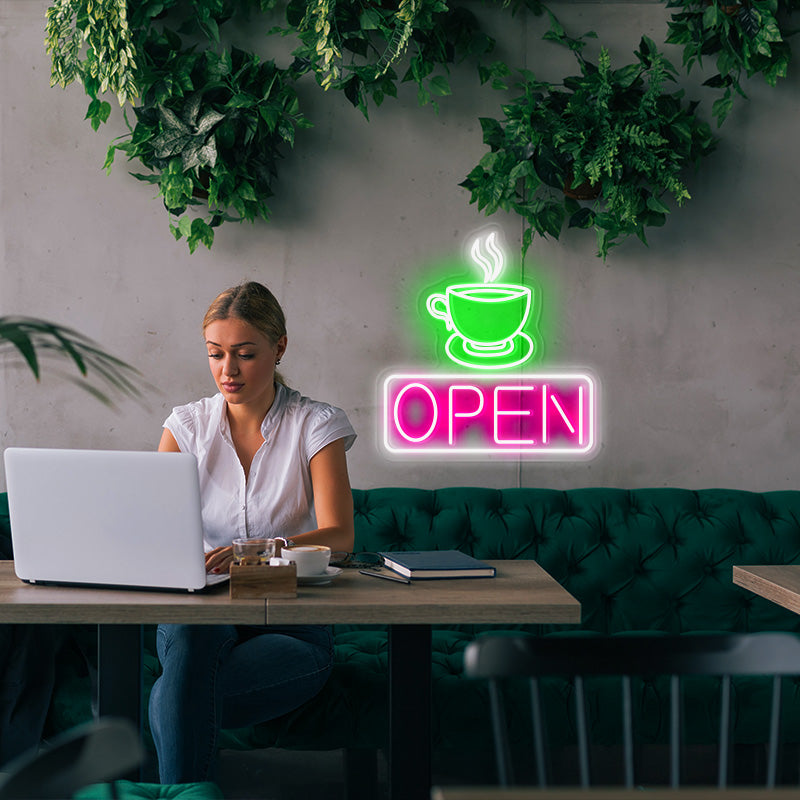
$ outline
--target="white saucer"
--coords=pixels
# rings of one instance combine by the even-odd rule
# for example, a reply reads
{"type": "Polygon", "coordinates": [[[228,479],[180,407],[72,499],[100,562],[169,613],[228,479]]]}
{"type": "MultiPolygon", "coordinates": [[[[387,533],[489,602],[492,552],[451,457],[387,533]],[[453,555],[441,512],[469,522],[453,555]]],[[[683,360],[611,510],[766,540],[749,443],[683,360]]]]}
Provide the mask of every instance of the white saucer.
{"type": "Polygon", "coordinates": [[[325,573],[318,575],[298,577],[297,580],[298,585],[324,585],[329,583],[336,577],[341,574],[343,570],[340,568],[328,566],[325,573]]]}

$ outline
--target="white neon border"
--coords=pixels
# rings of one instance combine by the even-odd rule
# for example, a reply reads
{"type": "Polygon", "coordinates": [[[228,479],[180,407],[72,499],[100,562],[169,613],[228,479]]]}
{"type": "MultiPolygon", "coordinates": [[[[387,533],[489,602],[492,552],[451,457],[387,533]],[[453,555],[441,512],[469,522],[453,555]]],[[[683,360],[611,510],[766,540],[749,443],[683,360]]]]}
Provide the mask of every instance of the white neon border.
{"type": "Polygon", "coordinates": [[[596,417],[597,413],[596,398],[596,383],[594,378],[589,372],[557,372],[512,374],[505,376],[494,374],[473,375],[441,373],[392,373],[385,377],[383,387],[383,445],[387,452],[394,454],[423,456],[447,454],[456,458],[461,455],[487,455],[520,454],[543,459],[552,456],[587,456],[595,449],[596,417]],[[522,381],[528,379],[546,381],[555,379],[582,380],[586,382],[588,389],[587,407],[589,411],[587,426],[587,444],[580,448],[483,447],[461,448],[454,447],[408,448],[392,446],[389,440],[389,421],[394,415],[394,411],[389,409],[388,391],[390,382],[398,379],[418,382],[430,379],[438,381],[465,380],[472,382],[497,382],[506,376],[510,381],[522,381]]]}

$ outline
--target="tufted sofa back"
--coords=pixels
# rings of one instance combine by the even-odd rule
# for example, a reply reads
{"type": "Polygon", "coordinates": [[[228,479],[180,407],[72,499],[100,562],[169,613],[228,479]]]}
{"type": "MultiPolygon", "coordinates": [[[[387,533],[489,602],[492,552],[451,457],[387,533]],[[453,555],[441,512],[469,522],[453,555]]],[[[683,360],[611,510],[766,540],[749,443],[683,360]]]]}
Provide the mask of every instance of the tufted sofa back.
{"type": "Polygon", "coordinates": [[[13,556],[12,552],[9,514],[8,505],[8,498],[6,493],[0,493],[0,559],[11,559],[13,556]]]}
{"type": "Polygon", "coordinates": [[[800,618],[732,584],[732,565],[800,563],[800,491],[752,492],[716,489],[694,491],[670,488],[631,490],[595,488],[560,491],[530,488],[499,490],[466,487],[429,490],[390,488],[354,491],[357,550],[461,549],[481,559],[534,559],[582,603],[582,628],[603,633],[653,629],[674,633],[705,631],[800,630],[800,618]]]}

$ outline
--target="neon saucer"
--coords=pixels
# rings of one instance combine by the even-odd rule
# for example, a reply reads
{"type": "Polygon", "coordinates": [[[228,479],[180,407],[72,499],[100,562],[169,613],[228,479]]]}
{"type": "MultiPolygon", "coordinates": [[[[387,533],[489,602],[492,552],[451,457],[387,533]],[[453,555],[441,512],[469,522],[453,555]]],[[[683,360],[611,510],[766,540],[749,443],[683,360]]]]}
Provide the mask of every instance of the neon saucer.
{"type": "Polygon", "coordinates": [[[473,369],[495,370],[511,368],[520,365],[530,358],[533,352],[534,346],[532,339],[526,333],[522,332],[495,350],[489,349],[481,350],[472,343],[467,341],[457,333],[452,334],[446,344],[445,349],[447,356],[454,362],[473,369]]]}

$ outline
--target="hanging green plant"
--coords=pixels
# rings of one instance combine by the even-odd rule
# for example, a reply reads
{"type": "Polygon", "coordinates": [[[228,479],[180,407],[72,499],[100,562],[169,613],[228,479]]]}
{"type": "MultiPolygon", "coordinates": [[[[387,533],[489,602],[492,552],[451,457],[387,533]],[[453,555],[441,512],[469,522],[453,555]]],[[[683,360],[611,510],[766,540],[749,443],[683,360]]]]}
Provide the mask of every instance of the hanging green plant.
{"type": "Polygon", "coordinates": [[[283,152],[294,145],[296,129],[311,125],[300,111],[292,71],[279,69],[272,61],[262,62],[254,55],[235,49],[218,53],[213,50],[196,51],[182,46],[174,33],[152,33],[142,48],[144,86],[141,103],[134,108],[135,120],[128,135],[110,145],[105,166],[110,171],[117,150],[142,163],[150,173],[131,173],[138,179],[155,185],[172,219],[170,227],[176,239],[185,238],[192,253],[200,243],[211,247],[215,228],[225,221],[251,221],[270,218],[266,199],[272,197],[278,162],[283,152]],[[191,208],[205,213],[187,213],[191,208]]]}
{"type": "Polygon", "coordinates": [[[97,96],[107,90],[116,91],[121,104],[139,98],[132,109],[134,121],[124,114],[130,133],[111,143],[104,167],[110,171],[117,151],[142,164],[148,171],[131,173],[138,179],[155,185],[170,215],[170,228],[177,239],[184,238],[193,253],[199,243],[211,247],[215,228],[225,221],[250,221],[271,216],[266,200],[272,196],[278,162],[294,144],[296,129],[311,126],[300,109],[294,84],[301,70],[279,69],[273,61],[261,61],[254,54],[220,45],[220,26],[238,12],[271,9],[276,0],[193,0],[189,4],[170,0],[143,0],[131,5],[122,0],[57,0],[48,11],[47,46],[53,61],[53,82],[63,85],[79,79],[90,98],[87,116],[95,130],[109,118],[110,105],[97,96]]]}
{"type": "Polygon", "coordinates": [[[51,84],[65,87],[76,80],[81,81],[91,99],[90,110],[86,113],[95,130],[108,118],[111,108],[109,102],[99,100],[97,95],[110,91],[115,93],[121,106],[137,96],[135,48],[127,17],[127,0],[95,0],[89,3],[82,0],[56,0],[46,13],[46,50],[51,56],[51,84]]]}
{"type": "MultiPolygon", "coordinates": [[[[562,85],[541,81],[525,70],[515,86],[523,92],[503,107],[505,119],[481,118],[484,141],[491,148],[462,184],[471,191],[471,200],[489,215],[501,209],[519,214],[529,223],[523,235],[523,257],[535,234],[558,239],[564,226],[596,230],[598,255],[605,260],[610,248],[634,234],[646,244],[645,228],[663,225],[670,210],[665,201],[670,196],[679,206],[691,197],[683,180],[684,171],[714,149],[716,143],[708,124],[697,118],[695,103],[684,104],[682,91],[665,92],[664,82],[674,80],[675,69],[649,38],[643,36],[634,63],[612,70],[608,50],[601,49],[597,66],[582,57],[582,40],[565,40],[577,56],[582,74],[565,78],[562,85]]],[[[503,89],[508,70],[503,65],[483,75],[503,89]]]]}
{"type": "MultiPolygon", "coordinates": [[[[52,60],[52,82],[64,86],[78,79],[90,98],[86,116],[95,130],[108,120],[112,107],[101,95],[114,90],[121,104],[131,103],[134,120],[125,115],[130,133],[111,143],[104,167],[111,170],[117,151],[148,169],[131,173],[138,179],[155,185],[170,215],[170,228],[177,239],[185,238],[192,253],[198,245],[212,246],[215,228],[224,222],[270,218],[266,200],[273,195],[278,161],[294,144],[296,130],[311,125],[299,108],[295,82],[310,71],[323,87],[339,89],[366,115],[369,98],[378,106],[386,96],[396,96],[398,76],[393,69],[408,51],[408,67],[401,80],[417,82],[419,103],[436,105],[436,97],[450,94],[447,66],[459,58],[489,52],[495,42],[481,31],[473,14],[462,7],[451,9],[440,0],[290,0],[286,6],[287,27],[263,32],[295,33],[301,41],[287,70],[236,48],[222,48],[219,28],[235,14],[273,11],[278,0],[137,0],[55,0],[47,13],[47,48],[52,60]]],[[[514,0],[518,3],[539,5],[539,0],[514,0]]]]}
{"type": "Polygon", "coordinates": [[[741,84],[742,78],[761,74],[769,85],[775,86],[778,79],[786,76],[791,54],[787,37],[790,33],[786,21],[789,13],[800,7],[798,0],[668,0],[667,7],[681,9],[672,15],[668,25],[669,31],[666,42],[683,46],[683,64],[689,71],[695,64],[700,65],[704,57],[715,59],[717,72],[703,84],[721,90],[722,94],[713,104],[712,111],[718,125],[722,124],[732,109],[735,95],[747,98],[741,84]]]}
{"type": "Polygon", "coordinates": [[[467,56],[481,57],[493,50],[494,40],[481,30],[474,14],[463,6],[452,8],[442,0],[289,0],[286,15],[288,27],[281,29],[282,34],[296,34],[302,44],[293,52],[297,60],[311,69],[322,89],[341,89],[352,104],[367,117],[370,97],[378,107],[387,96],[397,96],[397,82],[416,82],[419,105],[438,107],[436,98],[451,94],[447,66],[467,56]],[[395,69],[402,60],[409,63],[401,78],[395,69]]]}

